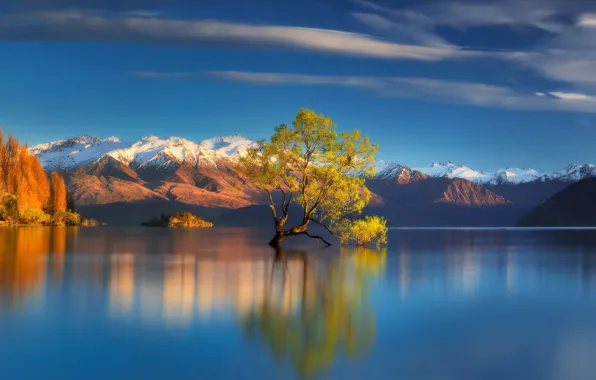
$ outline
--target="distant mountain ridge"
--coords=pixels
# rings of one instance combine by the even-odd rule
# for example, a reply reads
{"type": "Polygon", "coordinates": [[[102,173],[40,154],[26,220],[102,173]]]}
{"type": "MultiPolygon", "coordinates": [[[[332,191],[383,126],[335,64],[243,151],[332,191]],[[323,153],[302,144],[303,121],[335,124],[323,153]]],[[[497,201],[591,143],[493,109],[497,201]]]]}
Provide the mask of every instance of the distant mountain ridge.
{"type": "MultiPolygon", "coordinates": [[[[94,136],[83,135],[78,137],[31,146],[30,152],[38,156],[46,170],[58,170],[64,175],[77,205],[84,216],[98,218],[111,223],[137,223],[151,217],[150,212],[170,212],[188,210],[216,217],[220,215],[241,216],[246,221],[260,207],[249,209],[243,213],[228,213],[232,210],[258,206],[266,203],[263,192],[244,178],[236,169],[236,162],[256,142],[239,135],[227,135],[196,142],[180,137],[159,138],[150,134],[134,142],[124,142],[114,136],[102,139],[94,136]]],[[[510,225],[522,214],[537,206],[570,184],[585,178],[596,177],[596,168],[592,165],[571,165],[554,172],[540,173],[535,170],[508,168],[490,172],[482,172],[450,161],[434,163],[427,167],[413,168],[380,159],[377,163],[377,176],[367,179],[367,185],[374,195],[368,210],[386,217],[391,225],[413,225],[510,225]]]]}
{"type": "MultiPolygon", "coordinates": [[[[40,158],[42,165],[48,170],[68,170],[88,164],[107,155],[133,168],[149,167],[166,168],[170,165],[185,162],[194,165],[216,165],[219,159],[233,160],[245,153],[255,142],[240,135],[234,134],[214,137],[197,143],[181,137],[171,137],[164,139],[151,135],[146,136],[135,142],[126,143],[114,136],[103,139],[89,135],[35,145],[30,148],[31,152],[40,158]]],[[[589,164],[579,164],[569,165],[557,171],[542,173],[530,168],[503,168],[492,172],[478,171],[467,166],[449,161],[433,163],[425,167],[412,168],[389,161],[381,160],[377,162],[377,178],[387,178],[398,174],[420,179],[424,176],[432,177],[461,178],[481,185],[516,184],[538,181],[553,181],[574,182],[585,178],[596,177],[596,166],[589,164]]]]}
{"type": "Polygon", "coordinates": [[[230,159],[237,155],[243,154],[254,142],[239,135],[220,136],[197,143],[180,137],[171,137],[164,140],[150,134],[133,143],[126,143],[115,137],[103,139],[87,135],[35,145],[30,148],[30,152],[39,157],[42,164],[47,170],[64,170],[76,168],[93,162],[108,156],[133,168],[140,168],[147,166],[158,168],[166,168],[173,164],[189,163],[195,165],[215,165],[219,159],[230,159]]]}

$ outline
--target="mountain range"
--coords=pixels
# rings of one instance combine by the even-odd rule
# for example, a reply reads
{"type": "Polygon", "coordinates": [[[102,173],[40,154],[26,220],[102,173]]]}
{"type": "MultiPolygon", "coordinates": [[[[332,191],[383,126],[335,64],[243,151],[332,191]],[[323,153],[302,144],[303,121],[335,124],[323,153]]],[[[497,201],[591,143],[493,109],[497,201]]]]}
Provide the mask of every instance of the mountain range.
{"type": "MultiPolygon", "coordinates": [[[[255,142],[239,135],[219,136],[198,143],[179,137],[163,139],[150,135],[129,144],[115,137],[101,138],[87,135],[30,146],[30,152],[38,157],[47,171],[60,171],[65,177],[78,209],[85,216],[98,218],[113,224],[137,224],[160,212],[191,210],[213,219],[225,217],[221,224],[233,224],[241,219],[249,222],[252,211],[261,213],[265,199],[261,191],[241,177],[235,169],[235,163],[255,142]]],[[[505,168],[492,172],[479,171],[450,161],[433,163],[427,167],[413,168],[387,161],[377,161],[377,176],[366,181],[374,196],[368,211],[386,216],[392,225],[416,226],[473,225],[511,225],[521,215],[540,204],[570,184],[585,178],[596,177],[596,167],[592,165],[569,165],[558,171],[543,173],[528,168],[505,168]]]]}

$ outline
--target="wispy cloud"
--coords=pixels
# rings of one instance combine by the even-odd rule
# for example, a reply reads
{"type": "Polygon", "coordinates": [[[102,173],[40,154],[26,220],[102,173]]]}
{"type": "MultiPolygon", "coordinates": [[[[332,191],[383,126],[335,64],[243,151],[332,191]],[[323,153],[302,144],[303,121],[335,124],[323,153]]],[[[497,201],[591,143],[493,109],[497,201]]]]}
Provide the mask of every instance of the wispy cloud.
{"type": "Polygon", "coordinates": [[[281,48],[322,52],[334,54],[390,59],[435,60],[479,55],[480,53],[456,48],[434,47],[394,43],[366,35],[334,30],[288,26],[264,25],[253,25],[210,20],[202,20],[194,21],[148,17],[107,17],[93,14],[69,11],[65,13],[37,13],[33,19],[13,18],[4,19],[0,26],[0,40],[102,40],[128,42],[185,44],[206,45],[235,45],[247,47],[281,48]]]}
{"type": "Polygon", "coordinates": [[[573,102],[596,102],[596,96],[578,93],[574,93],[564,92],[556,91],[558,92],[552,92],[549,94],[561,100],[573,102]]]}
{"type": "Polygon", "coordinates": [[[178,1],[176,0],[90,0],[18,0],[14,1],[7,1],[6,7],[10,10],[15,11],[25,11],[30,12],[69,9],[99,9],[117,11],[128,11],[133,10],[146,9],[150,7],[159,6],[175,3],[178,1]]]}
{"type": "Polygon", "coordinates": [[[354,4],[368,13],[355,12],[351,14],[355,19],[375,31],[385,33],[395,39],[404,39],[426,45],[447,47],[451,44],[437,33],[440,27],[446,26],[463,29],[492,26],[509,26],[513,29],[534,28],[547,32],[541,42],[533,46],[525,53],[501,54],[501,57],[536,71],[547,78],[557,82],[562,86],[571,87],[578,92],[596,92],[596,2],[589,2],[578,0],[497,0],[490,2],[480,2],[464,0],[425,3],[398,9],[389,8],[367,0],[353,0],[354,4]]]}
{"type": "Polygon", "coordinates": [[[447,41],[432,31],[431,25],[418,14],[405,13],[398,18],[388,18],[374,13],[358,12],[352,12],[351,16],[359,22],[365,25],[371,29],[386,35],[389,35],[396,39],[402,39],[405,41],[419,43],[427,46],[444,47],[453,47],[453,45],[448,43],[447,41]]]}
{"type": "Polygon", "coordinates": [[[139,77],[151,79],[189,79],[212,78],[237,82],[265,85],[281,85],[310,86],[314,85],[361,88],[373,91],[380,96],[388,97],[420,99],[487,107],[523,110],[568,111],[592,113],[596,113],[594,103],[596,96],[585,94],[560,91],[546,92],[523,92],[512,88],[481,83],[449,81],[425,78],[389,77],[355,76],[326,76],[285,73],[271,73],[232,71],[216,71],[196,73],[168,73],[140,71],[131,74],[139,77]]]}
{"type": "MultiPolygon", "coordinates": [[[[559,31],[565,26],[556,19],[560,8],[558,2],[553,0],[526,0],[522,1],[512,0],[500,0],[489,2],[440,1],[404,8],[389,8],[367,0],[353,0],[354,3],[365,9],[387,17],[401,29],[410,30],[418,30],[424,34],[423,39],[428,39],[430,34],[440,38],[435,32],[436,28],[442,26],[449,26],[459,28],[482,27],[486,26],[503,25],[515,27],[523,26],[536,28],[555,33],[559,31]]],[[[371,22],[371,15],[367,18],[362,17],[360,13],[356,12],[351,15],[357,20],[369,26],[374,27],[371,22]]]]}

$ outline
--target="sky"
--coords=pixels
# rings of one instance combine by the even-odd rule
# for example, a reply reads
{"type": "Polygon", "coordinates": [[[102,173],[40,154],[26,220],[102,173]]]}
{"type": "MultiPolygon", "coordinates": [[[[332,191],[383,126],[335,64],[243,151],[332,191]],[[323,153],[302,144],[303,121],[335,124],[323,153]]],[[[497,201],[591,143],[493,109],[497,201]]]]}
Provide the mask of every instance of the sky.
{"type": "Polygon", "coordinates": [[[530,167],[543,171],[560,169],[568,164],[596,162],[596,2],[588,0],[445,0],[439,1],[415,0],[225,0],[211,1],[179,0],[4,0],[0,4],[0,124],[5,131],[33,144],[87,134],[105,137],[114,135],[131,143],[144,135],[179,136],[198,141],[218,135],[237,133],[253,139],[267,138],[277,124],[290,123],[302,106],[332,117],[339,130],[361,129],[380,145],[379,158],[419,168],[433,162],[451,160],[483,171],[507,167],[530,167]]]}

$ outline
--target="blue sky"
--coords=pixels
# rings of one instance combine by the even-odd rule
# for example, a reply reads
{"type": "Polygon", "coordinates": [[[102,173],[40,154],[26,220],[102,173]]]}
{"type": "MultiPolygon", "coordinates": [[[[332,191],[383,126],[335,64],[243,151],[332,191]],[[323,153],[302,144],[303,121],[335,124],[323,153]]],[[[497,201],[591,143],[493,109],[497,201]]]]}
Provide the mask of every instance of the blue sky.
{"type": "Polygon", "coordinates": [[[32,144],[84,134],[106,137],[112,135],[131,141],[148,134],[182,136],[196,141],[221,134],[239,133],[255,139],[266,137],[277,123],[290,122],[301,106],[332,116],[340,129],[360,128],[381,145],[380,158],[418,167],[434,161],[453,160],[484,171],[507,166],[554,170],[571,163],[596,163],[596,2],[576,0],[417,1],[357,0],[252,1],[220,0],[213,2],[182,0],[7,0],[0,5],[0,126],[32,144]]]}

